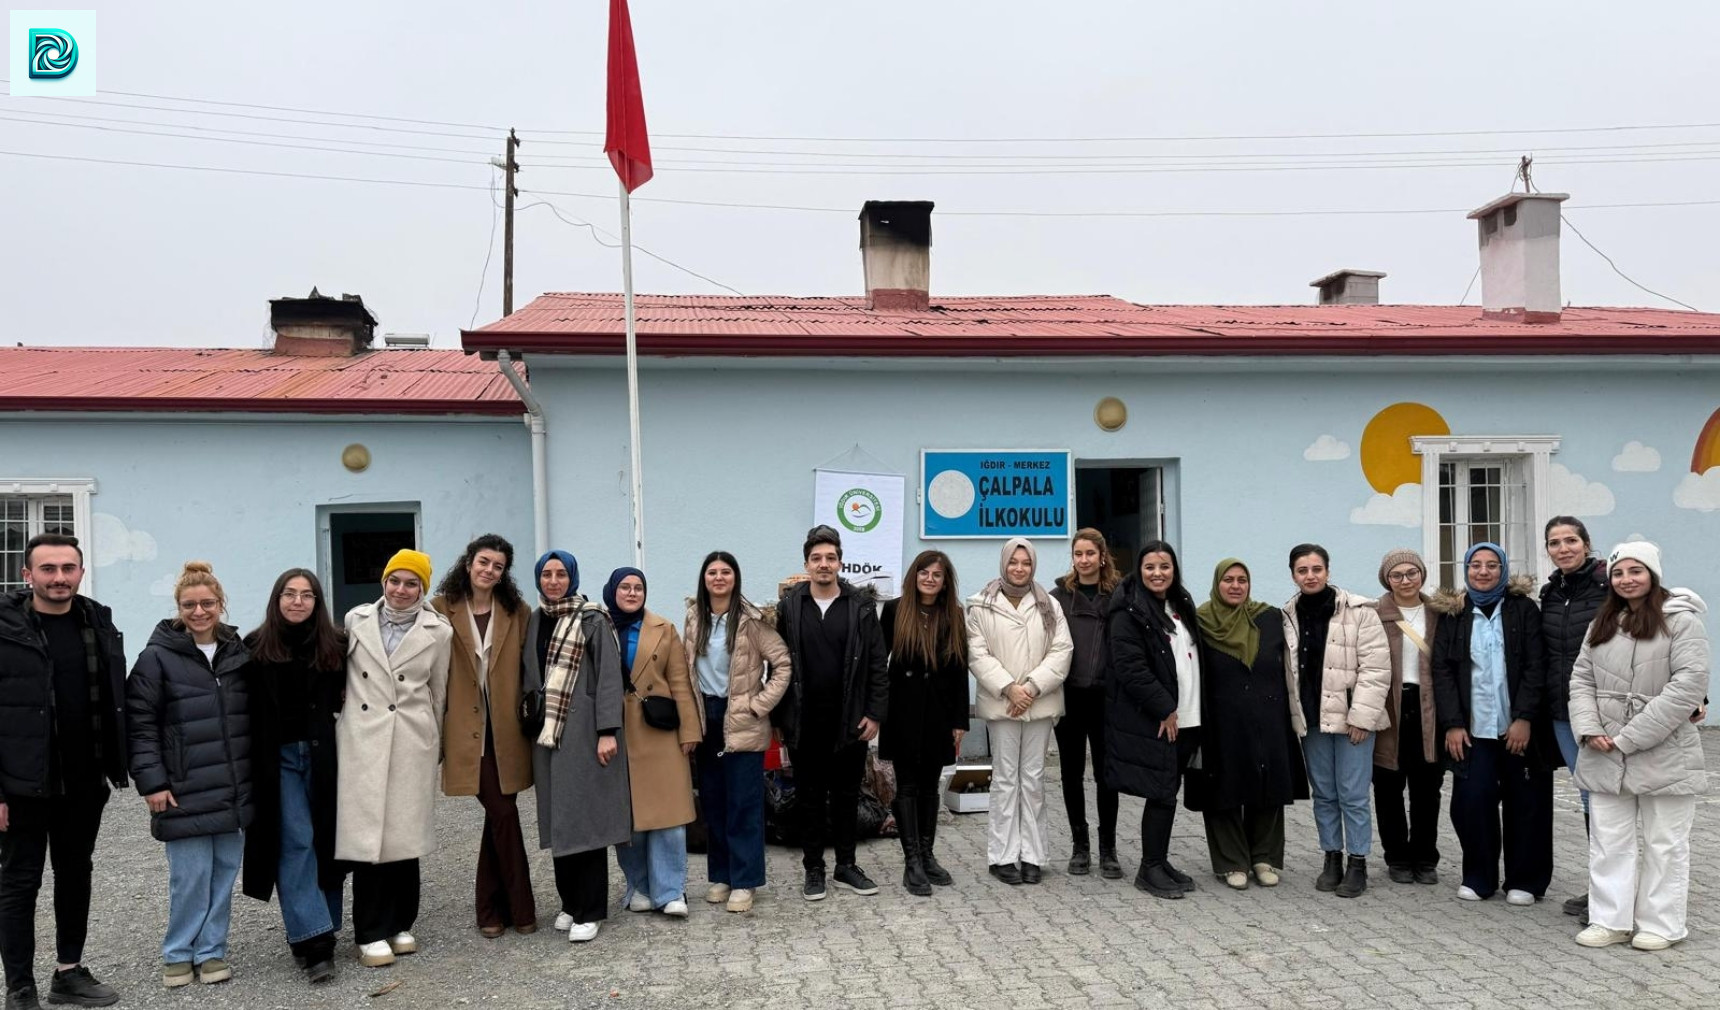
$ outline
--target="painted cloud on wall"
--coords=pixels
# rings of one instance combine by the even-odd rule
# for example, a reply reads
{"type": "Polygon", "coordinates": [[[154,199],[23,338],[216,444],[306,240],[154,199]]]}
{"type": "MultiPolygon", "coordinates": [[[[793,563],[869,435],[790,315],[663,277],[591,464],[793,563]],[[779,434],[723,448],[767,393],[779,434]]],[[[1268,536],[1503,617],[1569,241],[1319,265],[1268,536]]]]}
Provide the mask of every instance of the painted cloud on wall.
{"type": "Polygon", "coordinates": [[[1673,502],[1677,507],[1705,512],[1720,510],[1720,466],[1707,469],[1702,474],[1691,473],[1685,475],[1674,489],[1673,502]]]}
{"type": "Polygon", "coordinates": [[[1554,514],[1567,514],[1575,516],[1602,516],[1611,514],[1615,507],[1615,498],[1609,487],[1598,482],[1591,481],[1579,474],[1573,472],[1563,465],[1555,463],[1549,467],[1549,503],[1554,514]]]}
{"type": "Polygon", "coordinates": [[[129,530],[120,518],[111,514],[98,512],[92,514],[93,538],[92,550],[94,567],[103,568],[121,561],[145,562],[154,560],[157,556],[157,543],[149,532],[129,530]]]}
{"type": "Polygon", "coordinates": [[[1329,434],[1322,434],[1302,452],[1305,461],[1339,461],[1347,459],[1351,456],[1351,448],[1349,444],[1329,434]]]}
{"type": "Polygon", "coordinates": [[[1661,467],[1661,457],[1658,450],[1634,440],[1626,443],[1621,452],[1613,457],[1611,465],[1614,472],[1635,472],[1646,473],[1658,471],[1661,467]]]}
{"type": "Polygon", "coordinates": [[[1407,527],[1419,527],[1422,522],[1422,486],[1418,483],[1401,484],[1392,494],[1373,494],[1364,505],[1351,509],[1350,523],[1362,525],[1391,525],[1407,527]]]}

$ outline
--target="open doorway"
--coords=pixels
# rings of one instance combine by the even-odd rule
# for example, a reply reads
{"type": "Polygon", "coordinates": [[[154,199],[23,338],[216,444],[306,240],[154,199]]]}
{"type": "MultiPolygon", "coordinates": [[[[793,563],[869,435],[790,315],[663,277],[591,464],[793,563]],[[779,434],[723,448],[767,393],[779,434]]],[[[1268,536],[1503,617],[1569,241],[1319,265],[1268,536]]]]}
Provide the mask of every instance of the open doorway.
{"type": "Polygon", "coordinates": [[[1097,528],[1105,537],[1119,571],[1129,572],[1141,545],[1165,537],[1166,517],[1164,468],[1160,466],[1088,464],[1078,461],[1076,473],[1076,526],[1097,528]]]}
{"type": "Polygon", "coordinates": [[[360,604],[375,601],[381,594],[382,567],[397,550],[416,547],[420,541],[418,502],[346,506],[319,506],[319,552],[324,580],[330,595],[331,617],[339,624],[349,610],[360,604]]]}

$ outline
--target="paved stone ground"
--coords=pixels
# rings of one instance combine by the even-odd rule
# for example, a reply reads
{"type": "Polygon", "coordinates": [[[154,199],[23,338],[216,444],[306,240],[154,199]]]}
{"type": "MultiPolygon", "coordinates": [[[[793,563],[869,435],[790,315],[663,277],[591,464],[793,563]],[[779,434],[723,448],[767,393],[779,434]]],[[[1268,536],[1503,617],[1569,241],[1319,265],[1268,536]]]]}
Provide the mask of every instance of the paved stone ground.
{"type": "MultiPolygon", "coordinates": [[[[576,946],[546,928],[557,906],[547,853],[534,854],[534,876],[546,927],[535,935],[483,940],[471,925],[471,883],[481,815],[475,799],[443,800],[437,815],[442,848],[426,862],[420,953],[386,969],[364,969],[344,944],[338,980],[313,990],[300,980],[288,956],[277,908],[236,896],[229,984],[165,991],[159,985],[158,946],[167,910],[165,861],[136,794],[116,796],[103,829],[88,964],[121,989],[123,1007],[648,1007],[950,1007],[1173,1006],[1211,1010],[1234,1007],[1711,1007],[1720,988],[1720,803],[1707,796],[1696,820],[1690,939],[1667,952],[1651,955],[1620,946],[1594,952],[1574,945],[1577,921],[1561,914],[1558,901],[1584,888],[1584,845],[1579,801],[1566,775],[1558,775],[1557,865],[1550,899],[1530,908],[1455,900],[1455,841],[1444,823],[1445,882],[1437,887],[1391,884],[1377,871],[1367,895],[1348,901],[1312,889],[1319,858],[1308,804],[1292,807],[1285,881],[1278,888],[1232,892],[1205,873],[1190,899],[1167,903],[1098,876],[1071,878],[1053,865],[1041,886],[1010,888],[985,876],[984,815],[943,815],[939,850],[958,883],[925,900],[901,891],[899,850],[893,840],[866,843],[860,860],[884,888],[870,899],[837,890],[822,904],[800,901],[798,853],[773,847],[768,855],[772,883],[749,915],[733,916],[702,902],[703,857],[692,857],[693,915],[685,922],[617,909],[597,940],[576,946]]],[[[1199,816],[1180,813],[1172,858],[1191,873],[1207,866],[1199,816]]],[[[1138,858],[1139,801],[1123,801],[1124,862],[1138,858]]],[[[1069,845],[1051,762],[1052,842],[1061,863],[1069,845]]],[[[51,956],[51,905],[44,889],[39,933],[42,959],[51,956]]],[[[1704,733],[1710,771],[1720,775],[1720,730],[1704,733]]],[[[611,887],[619,901],[620,871],[611,868],[611,887]]],[[[530,795],[521,805],[532,838],[530,795]]]]}

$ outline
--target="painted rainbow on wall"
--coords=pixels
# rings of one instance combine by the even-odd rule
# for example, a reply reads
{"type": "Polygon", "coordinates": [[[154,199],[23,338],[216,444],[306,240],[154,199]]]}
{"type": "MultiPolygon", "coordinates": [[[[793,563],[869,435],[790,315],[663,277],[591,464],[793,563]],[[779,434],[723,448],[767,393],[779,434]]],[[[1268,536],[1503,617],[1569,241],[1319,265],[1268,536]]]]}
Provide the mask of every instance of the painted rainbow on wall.
{"type": "Polygon", "coordinates": [[[1714,467],[1720,467],[1720,410],[1716,410],[1707,421],[1696,441],[1691,463],[1691,472],[1700,475],[1714,467]]]}

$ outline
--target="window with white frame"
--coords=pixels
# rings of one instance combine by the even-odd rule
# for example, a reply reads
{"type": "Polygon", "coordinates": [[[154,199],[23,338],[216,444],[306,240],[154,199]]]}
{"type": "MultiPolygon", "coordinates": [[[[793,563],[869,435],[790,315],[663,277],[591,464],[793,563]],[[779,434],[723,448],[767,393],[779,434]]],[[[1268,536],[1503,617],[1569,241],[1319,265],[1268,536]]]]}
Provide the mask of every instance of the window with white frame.
{"type": "MultiPolygon", "coordinates": [[[[79,537],[86,559],[86,574],[90,565],[90,495],[94,490],[93,480],[0,480],[0,591],[8,592],[24,587],[25,548],[30,538],[43,533],[57,533],[79,537]]],[[[88,574],[82,591],[89,593],[88,574]]]]}
{"type": "Polygon", "coordinates": [[[1495,542],[1505,549],[1511,572],[1543,579],[1550,574],[1549,562],[1540,547],[1540,529],[1549,516],[1550,455],[1560,447],[1558,436],[1418,436],[1411,439],[1414,451],[1422,457],[1424,552],[1439,586],[1458,588],[1463,585],[1462,558],[1469,547],[1478,542],[1495,542]]]}

